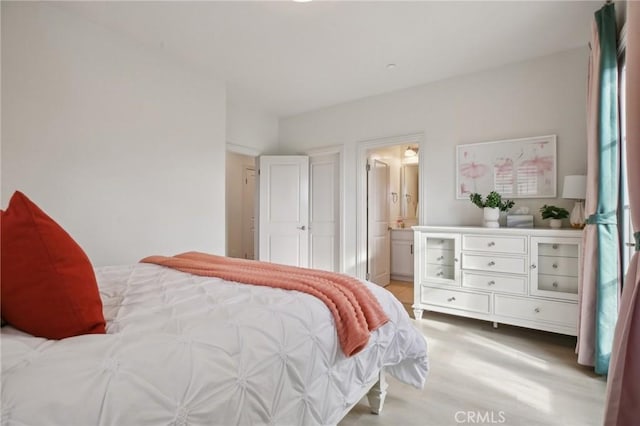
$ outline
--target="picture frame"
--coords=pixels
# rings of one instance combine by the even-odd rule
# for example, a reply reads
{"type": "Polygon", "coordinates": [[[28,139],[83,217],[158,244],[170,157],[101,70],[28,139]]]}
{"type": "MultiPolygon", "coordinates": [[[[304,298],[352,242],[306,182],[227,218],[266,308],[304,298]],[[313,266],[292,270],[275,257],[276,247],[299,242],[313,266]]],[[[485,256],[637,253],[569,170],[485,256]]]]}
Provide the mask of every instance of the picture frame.
{"type": "Polygon", "coordinates": [[[468,199],[471,193],[487,194],[491,191],[495,191],[508,198],[555,198],[557,193],[557,158],[556,135],[546,135],[533,137],[456,145],[456,199],[468,199]]]}

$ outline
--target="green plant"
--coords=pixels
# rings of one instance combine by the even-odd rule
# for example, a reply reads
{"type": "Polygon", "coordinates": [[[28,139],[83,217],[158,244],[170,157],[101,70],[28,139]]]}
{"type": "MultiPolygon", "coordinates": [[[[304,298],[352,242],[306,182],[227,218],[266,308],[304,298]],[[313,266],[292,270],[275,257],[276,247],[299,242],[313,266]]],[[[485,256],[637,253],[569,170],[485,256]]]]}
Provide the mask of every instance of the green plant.
{"type": "Polygon", "coordinates": [[[566,209],[559,207],[545,204],[540,208],[540,212],[543,219],[561,219],[569,217],[569,213],[566,209]]]}
{"type": "Polygon", "coordinates": [[[489,208],[499,208],[500,211],[506,211],[513,207],[515,203],[513,200],[503,200],[500,194],[492,190],[486,197],[485,201],[480,194],[476,193],[470,194],[470,199],[472,203],[480,208],[488,207],[489,208]]]}

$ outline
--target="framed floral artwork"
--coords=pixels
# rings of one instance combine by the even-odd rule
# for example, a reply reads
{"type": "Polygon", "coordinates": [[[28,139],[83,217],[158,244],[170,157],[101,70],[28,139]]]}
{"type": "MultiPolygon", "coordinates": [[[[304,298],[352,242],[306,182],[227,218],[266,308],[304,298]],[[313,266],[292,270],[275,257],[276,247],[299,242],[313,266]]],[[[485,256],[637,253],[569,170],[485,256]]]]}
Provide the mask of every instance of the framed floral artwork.
{"type": "Polygon", "coordinates": [[[544,136],[488,142],[458,145],[456,149],[456,199],[467,199],[471,193],[477,192],[483,194],[495,191],[508,198],[556,198],[557,168],[556,135],[544,136]]]}

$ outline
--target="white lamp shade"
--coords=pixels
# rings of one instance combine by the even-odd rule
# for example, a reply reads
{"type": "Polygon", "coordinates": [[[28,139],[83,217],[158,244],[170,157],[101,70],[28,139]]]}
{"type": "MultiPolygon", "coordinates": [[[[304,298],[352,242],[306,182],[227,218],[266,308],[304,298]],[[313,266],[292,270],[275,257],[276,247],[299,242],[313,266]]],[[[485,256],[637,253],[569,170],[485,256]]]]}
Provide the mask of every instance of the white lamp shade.
{"type": "Polygon", "coordinates": [[[586,176],[582,175],[569,175],[564,177],[564,183],[563,187],[562,198],[569,199],[584,200],[586,197],[586,176]]]}

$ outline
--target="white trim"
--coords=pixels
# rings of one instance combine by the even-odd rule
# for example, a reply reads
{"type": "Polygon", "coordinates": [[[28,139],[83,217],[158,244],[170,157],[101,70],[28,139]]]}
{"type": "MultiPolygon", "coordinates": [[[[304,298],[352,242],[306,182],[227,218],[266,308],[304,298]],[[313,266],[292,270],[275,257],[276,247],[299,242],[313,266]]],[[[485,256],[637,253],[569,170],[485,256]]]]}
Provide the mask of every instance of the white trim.
{"type": "Polygon", "coordinates": [[[356,276],[362,279],[366,277],[367,246],[366,241],[367,223],[365,214],[367,201],[366,174],[367,152],[372,149],[396,145],[417,144],[419,148],[420,163],[419,170],[420,193],[419,216],[420,225],[424,223],[424,210],[423,206],[424,202],[425,187],[424,182],[424,162],[425,156],[423,143],[424,133],[416,133],[411,134],[368,140],[357,142],[356,157],[356,264],[356,276]]]}
{"type": "Polygon", "coordinates": [[[306,152],[306,155],[311,156],[329,155],[334,154],[338,154],[342,155],[344,149],[344,145],[333,145],[331,146],[323,147],[310,150],[306,152]]]}
{"type": "Polygon", "coordinates": [[[257,157],[261,155],[261,152],[253,148],[248,147],[228,142],[226,144],[226,150],[238,154],[245,155],[253,157],[257,157]]]}
{"type": "Polygon", "coordinates": [[[418,154],[419,156],[419,173],[418,177],[419,183],[419,199],[418,206],[419,214],[417,215],[418,225],[426,225],[427,221],[426,206],[428,202],[426,189],[427,187],[426,169],[425,167],[427,160],[427,155],[426,150],[423,144],[423,135],[421,135],[420,145],[421,144],[418,154]]]}

